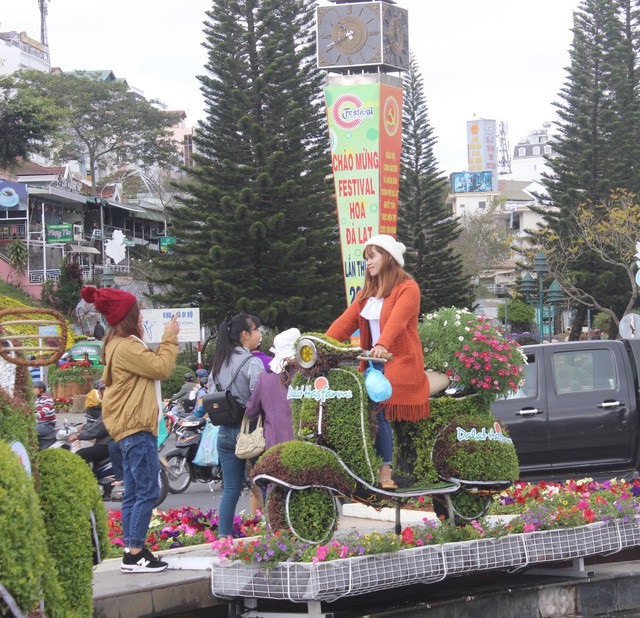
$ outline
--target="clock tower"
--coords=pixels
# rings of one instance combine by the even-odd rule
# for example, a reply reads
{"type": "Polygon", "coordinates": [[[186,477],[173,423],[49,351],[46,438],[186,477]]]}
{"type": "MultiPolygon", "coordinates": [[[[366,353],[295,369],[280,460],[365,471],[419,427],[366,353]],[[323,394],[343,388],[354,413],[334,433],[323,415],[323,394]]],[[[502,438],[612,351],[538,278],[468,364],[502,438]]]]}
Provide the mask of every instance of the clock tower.
{"type": "Polygon", "coordinates": [[[353,302],[364,282],[365,266],[362,247],[368,239],[380,233],[396,235],[402,137],[402,79],[397,73],[409,69],[408,13],[393,0],[355,1],[332,0],[332,5],[317,6],[317,66],[328,71],[324,91],[326,104],[347,303],[353,302]]]}

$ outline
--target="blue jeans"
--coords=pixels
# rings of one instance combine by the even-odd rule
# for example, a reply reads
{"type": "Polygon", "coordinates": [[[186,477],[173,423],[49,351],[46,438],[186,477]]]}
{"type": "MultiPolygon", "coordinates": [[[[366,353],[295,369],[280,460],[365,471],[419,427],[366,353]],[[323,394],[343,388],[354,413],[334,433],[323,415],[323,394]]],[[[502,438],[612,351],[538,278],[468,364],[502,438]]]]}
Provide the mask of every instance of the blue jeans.
{"type": "Polygon", "coordinates": [[[224,486],[219,509],[219,526],[218,537],[225,537],[231,535],[233,531],[233,524],[237,503],[241,494],[247,460],[236,458],[235,451],[237,436],[240,430],[240,425],[234,426],[223,426],[218,429],[217,445],[219,460],[221,466],[224,486]]]}
{"type": "Polygon", "coordinates": [[[122,522],[125,547],[136,549],[142,549],[145,543],[152,512],[159,495],[159,461],[157,447],[157,439],[151,432],[138,432],[122,439],[117,443],[122,454],[123,476],[125,490],[122,503],[122,522]]]}
{"type": "Polygon", "coordinates": [[[377,421],[378,427],[375,444],[376,452],[383,460],[383,464],[391,465],[393,457],[393,435],[390,423],[385,416],[384,406],[381,406],[377,414],[377,421]]]}

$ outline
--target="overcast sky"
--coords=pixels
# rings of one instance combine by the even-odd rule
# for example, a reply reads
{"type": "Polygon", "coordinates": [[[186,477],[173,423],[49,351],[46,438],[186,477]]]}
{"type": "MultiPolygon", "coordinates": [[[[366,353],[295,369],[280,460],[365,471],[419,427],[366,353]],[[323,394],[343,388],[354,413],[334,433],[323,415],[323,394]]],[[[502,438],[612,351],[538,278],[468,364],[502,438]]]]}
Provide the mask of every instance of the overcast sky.
{"type": "MultiPolygon", "coordinates": [[[[566,77],[573,13],[579,0],[538,0],[532,4],[517,0],[459,0],[444,2],[436,0],[398,0],[398,4],[409,11],[411,48],[420,63],[431,121],[438,139],[436,153],[441,169],[447,173],[466,170],[466,121],[475,117],[508,121],[511,151],[518,138],[556,118],[554,105],[566,77]]],[[[79,2],[75,0],[50,0],[47,24],[52,66],[66,70],[110,70],[144,92],[146,97],[160,99],[171,109],[184,109],[191,124],[203,118],[203,103],[196,75],[202,74],[206,58],[203,42],[202,24],[212,0],[110,0],[106,2],[79,2]]],[[[37,0],[0,0],[0,31],[23,31],[40,41],[40,17],[37,0]]]]}

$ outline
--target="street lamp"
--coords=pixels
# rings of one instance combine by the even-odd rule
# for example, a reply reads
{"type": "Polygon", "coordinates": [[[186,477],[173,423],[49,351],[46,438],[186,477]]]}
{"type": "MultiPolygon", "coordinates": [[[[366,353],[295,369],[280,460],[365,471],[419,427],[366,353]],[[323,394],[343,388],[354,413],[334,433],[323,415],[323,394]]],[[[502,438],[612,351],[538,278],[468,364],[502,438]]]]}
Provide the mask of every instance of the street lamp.
{"type": "Polygon", "coordinates": [[[543,336],[543,308],[544,302],[543,279],[544,273],[549,271],[548,262],[545,253],[542,251],[538,251],[534,258],[533,269],[538,274],[539,288],[539,313],[538,317],[539,327],[539,342],[542,343],[544,339],[543,336]]]}
{"type": "MultiPolygon", "coordinates": [[[[563,293],[562,289],[560,285],[555,278],[547,290],[546,299],[545,298],[546,303],[552,306],[552,314],[551,316],[552,324],[555,323],[555,305],[563,301],[563,293]]],[[[550,330],[550,339],[552,334],[550,330]]]]}

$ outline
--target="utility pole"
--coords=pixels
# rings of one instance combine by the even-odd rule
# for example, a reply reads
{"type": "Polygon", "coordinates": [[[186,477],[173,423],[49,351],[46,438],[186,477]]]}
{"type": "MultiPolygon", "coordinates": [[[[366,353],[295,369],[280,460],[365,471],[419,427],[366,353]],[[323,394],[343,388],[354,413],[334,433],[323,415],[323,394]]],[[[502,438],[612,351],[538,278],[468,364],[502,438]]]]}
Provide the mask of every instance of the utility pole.
{"type": "Polygon", "coordinates": [[[48,47],[48,40],[46,23],[46,19],[48,12],[48,6],[49,0],[38,0],[38,3],[41,16],[41,42],[43,45],[48,47]]]}

